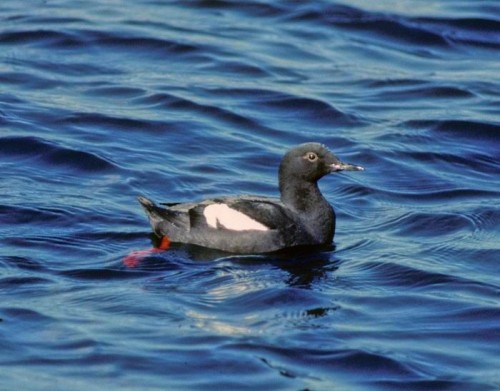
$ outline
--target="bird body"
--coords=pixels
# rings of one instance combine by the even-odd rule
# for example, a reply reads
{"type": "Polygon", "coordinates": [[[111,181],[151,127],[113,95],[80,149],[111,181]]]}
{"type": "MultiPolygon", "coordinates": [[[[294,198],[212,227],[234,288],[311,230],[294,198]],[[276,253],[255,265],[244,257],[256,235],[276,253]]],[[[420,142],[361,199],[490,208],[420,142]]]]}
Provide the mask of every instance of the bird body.
{"type": "Polygon", "coordinates": [[[345,170],[362,170],[362,167],[342,163],[323,145],[316,143],[306,143],[293,148],[284,157],[280,165],[279,176],[280,199],[276,198],[247,195],[243,196],[214,198],[195,203],[163,204],[159,206],[143,196],[138,199],[148,216],[153,230],[157,236],[167,236],[173,242],[188,243],[235,253],[266,253],[297,246],[331,244],[335,230],[335,214],[333,209],[321,193],[316,182],[327,173],[345,170]]]}

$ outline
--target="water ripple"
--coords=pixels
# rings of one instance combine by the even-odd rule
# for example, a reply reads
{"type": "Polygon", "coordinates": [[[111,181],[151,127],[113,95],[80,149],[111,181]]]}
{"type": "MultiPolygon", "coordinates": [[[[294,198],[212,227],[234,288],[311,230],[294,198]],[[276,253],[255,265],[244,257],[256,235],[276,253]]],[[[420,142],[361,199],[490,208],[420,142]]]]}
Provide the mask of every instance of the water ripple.
{"type": "Polygon", "coordinates": [[[17,160],[21,159],[26,160],[35,160],[48,166],[61,168],[66,167],[76,170],[86,172],[104,171],[113,169],[114,165],[108,160],[93,153],[64,147],[36,137],[1,137],[0,154],[7,155],[17,160]]]}

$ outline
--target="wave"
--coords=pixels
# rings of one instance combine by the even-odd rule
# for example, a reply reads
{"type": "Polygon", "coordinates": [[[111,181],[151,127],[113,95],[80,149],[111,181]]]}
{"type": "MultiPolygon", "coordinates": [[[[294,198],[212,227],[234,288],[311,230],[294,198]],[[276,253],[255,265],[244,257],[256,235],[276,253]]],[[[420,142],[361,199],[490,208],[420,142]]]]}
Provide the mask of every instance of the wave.
{"type": "Polygon", "coordinates": [[[2,257],[1,262],[9,268],[18,269],[28,271],[37,272],[44,271],[48,270],[46,265],[42,262],[30,257],[15,256],[11,255],[13,256],[8,256],[2,257]]]}
{"type": "Polygon", "coordinates": [[[165,93],[157,93],[149,96],[137,99],[136,103],[141,105],[174,110],[178,112],[186,112],[203,115],[217,122],[222,122],[236,126],[237,129],[250,129],[257,131],[265,128],[261,124],[247,116],[236,113],[228,109],[214,105],[196,102],[192,100],[165,93]]]}
{"type": "Polygon", "coordinates": [[[72,47],[83,46],[86,42],[79,38],[78,34],[73,34],[66,31],[35,29],[36,30],[7,31],[0,34],[0,42],[5,45],[7,44],[16,45],[22,44],[41,45],[51,47],[72,47]]]}
{"type": "Polygon", "coordinates": [[[252,1],[215,0],[192,0],[188,3],[193,7],[204,9],[217,10],[231,10],[246,16],[266,17],[279,16],[284,10],[284,8],[277,4],[252,1]]]}
{"type": "Polygon", "coordinates": [[[440,119],[436,120],[413,120],[405,122],[402,125],[409,128],[418,129],[429,129],[437,135],[448,135],[458,137],[464,137],[473,140],[477,140],[494,141],[499,139],[500,135],[500,123],[492,123],[469,120],[445,119],[440,119]]]}
{"type": "Polygon", "coordinates": [[[356,31],[370,34],[365,37],[377,37],[382,39],[387,42],[430,46],[444,48],[449,47],[448,40],[444,36],[420,23],[409,18],[389,14],[372,12],[366,11],[358,8],[342,5],[334,5],[330,6],[303,6],[299,12],[288,19],[295,21],[306,21],[310,23],[322,23],[323,25],[356,31]]]}
{"type": "Polygon", "coordinates": [[[33,224],[60,223],[60,224],[69,223],[73,215],[65,209],[61,208],[32,207],[24,206],[14,206],[0,205],[0,215],[2,215],[2,221],[8,224],[24,224],[29,223],[33,224]]]}
{"type": "MultiPolygon", "coordinates": [[[[305,23],[313,27],[336,28],[362,34],[365,39],[379,39],[387,44],[410,45],[426,48],[452,49],[471,46],[495,49],[500,47],[500,21],[492,17],[485,11],[481,17],[467,18],[416,17],[380,12],[370,11],[342,4],[308,3],[293,6],[282,4],[265,4],[251,1],[235,2],[223,0],[213,1],[200,0],[189,2],[192,8],[231,11],[250,18],[260,18],[264,17],[284,22],[305,23]]],[[[205,56],[205,52],[214,52],[215,47],[203,45],[165,39],[149,36],[122,32],[118,34],[109,31],[80,29],[76,28],[61,30],[36,28],[31,30],[6,31],[0,34],[0,42],[5,45],[28,44],[64,49],[79,47],[123,48],[133,50],[144,55],[195,55],[205,56]]],[[[40,17],[28,17],[27,22],[54,25],[60,24],[77,26],[85,24],[86,19],[59,17],[40,17]]]]}
{"type": "Polygon", "coordinates": [[[456,276],[443,273],[433,272],[416,268],[401,264],[388,262],[365,262],[361,268],[364,273],[370,274],[383,280],[383,285],[387,287],[390,286],[398,286],[410,288],[426,288],[434,286],[438,286],[442,289],[444,289],[443,285],[449,285],[449,290],[455,290],[459,285],[461,290],[473,289],[477,288],[482,289],[484,284],[456,276]]]}
{"type": "Polygon", "coordinates": [[[166,54],[185,54],[195,52],[199,50],[197,46],[189,44],[151,37],[119,34],[107,31],[75,29],[71,30],[67,29],[63,31],[59,30],[43,29],[37,29],[33,30],[29,30],[7,31],[0,34],[0,41],[4,45],[9,44],[14,45],[24,44],[25,45],[41,45],[47,47],[60,49],[77,48],[88,49],[92,47],[133,49],[142,53],[160,52],[166,54]]]}
{"type": "Polygon", "coordinates": [[[62,125],[80,126],[87,128],[97,128],[104,129],[108,131],[112,130],[117,131],[141,131],[152,132],[157,131],[163,127],[166,123],[159,121],[145,120],[108,115],[99,113],[81,113],[75,112],[59,118],[54,121],[62,125]]]}
{"type": "Polygon", "coordinates": [[[399,14],[395,14],[369,11],[354,7],[340,4],[328,5],[318,3],[299,6],[294,12],[290,8],[284,17],[287,21],[308,23],[314,26],[320,24],[326,27],[334,27],[356,33],[361,33],[365,39],[370,40],[377,39],[386,44],[409,45],[425,48],[436,48],[447,50],[462,46],[472,46],[492,48],[500,48],[500,20],[486,17],[478,18],[436,18],[403,16],[399,14]]]}
{"type": "Polygon", "coordinates": [[[371,83],[371,87],[377,87],[376,91],[371,93],[377,98],[382,98],[387,101],[412,101],[412,104],[416,104],[414,100],[419,99],[426,101],[430,99],[441,99],[445,100],[456,99],[467,99],[476,97],[475,93],[463,87],[449,86],[442,86],[426,85],[422,83],[415,82],[408,86],[404,86],[405,83],[395,83],[392,81],[378,81],[371,83]]]}
{"type": "Polygon", "coordinates": [[[10,136],[0,138],[0,154],[16,160],[35,160],[52,168],[60,169],[67,168],[84,172],[100,172],[112,170],[116,168],[112,162],[94,153],[73,149],[35,137],[25,137],[10,136]]]}
{"type": "Polygon", "coordinates": [[[494,49],[500,48],[500,20],[483,17],[484,18],[415,18],[415,23],[420,23],[427,28],[435,31],[450,41],[456,44],[460,44],[483,47],[494,49]]]}

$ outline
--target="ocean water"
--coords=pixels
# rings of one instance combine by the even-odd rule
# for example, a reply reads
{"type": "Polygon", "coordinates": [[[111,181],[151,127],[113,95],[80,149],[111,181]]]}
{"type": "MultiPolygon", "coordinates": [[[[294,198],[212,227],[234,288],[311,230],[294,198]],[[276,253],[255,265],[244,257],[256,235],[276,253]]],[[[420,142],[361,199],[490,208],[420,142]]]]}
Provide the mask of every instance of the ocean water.
{"type": "Polygon", "coordinates": [[[6,0],[0,1],[0,390],[500,390],[500,6],[497,0],[266,1],[246,0],[130,1],[6,0]],[[142,194],[159,201],[191,201],[219,195],[254,194],[277,196],[277,165],[287,148],[305,141],[323,142],[343,160],[364,166],[367,171],[332,175],[322,180],[320,187],[337,212],[337,231],[333,248],[277,256],[224,254],[179,244],[128,263],[129,254],[155,246],[147,220],[135,198],[142,194]]]}

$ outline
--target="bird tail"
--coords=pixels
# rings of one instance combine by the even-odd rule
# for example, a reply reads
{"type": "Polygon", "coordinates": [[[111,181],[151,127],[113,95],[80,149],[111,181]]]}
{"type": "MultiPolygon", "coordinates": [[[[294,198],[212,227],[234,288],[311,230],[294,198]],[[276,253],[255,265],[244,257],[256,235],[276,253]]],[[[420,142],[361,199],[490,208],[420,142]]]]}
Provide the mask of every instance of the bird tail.
{"type": "Polygon", "coordinates": [[[160,204],[167,206],[165,207],[159,206],[149,199],[141,196],[137,199],[147,214],[150,223],[153,230],[158,236],[173,235],[173,232],[179,232],[177,231],[185,232],[190,229],[190,221],[189,216],[185,211],[173,209],[172,207],[179,203],[170,203],[160,204]]]}
{"type": "Polygon", "coordinates": [[[139,202],[148,214],[154,211],[157,207],[154,203],[154,202],[147,198],[142,196],[139,196],[138,199],[139,202]]]}
{"type": "Polygon", "coordinates": [[[156,225],[167,217],[168,211],[167,209],[157,206],[154,202],[147,198],[139,195],[138,200],[148,216],[152,227],[155,229],[156,225]]]}

